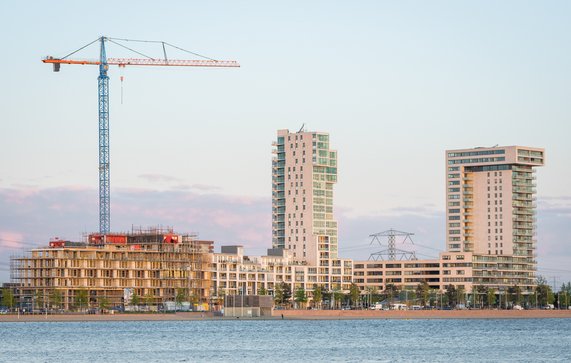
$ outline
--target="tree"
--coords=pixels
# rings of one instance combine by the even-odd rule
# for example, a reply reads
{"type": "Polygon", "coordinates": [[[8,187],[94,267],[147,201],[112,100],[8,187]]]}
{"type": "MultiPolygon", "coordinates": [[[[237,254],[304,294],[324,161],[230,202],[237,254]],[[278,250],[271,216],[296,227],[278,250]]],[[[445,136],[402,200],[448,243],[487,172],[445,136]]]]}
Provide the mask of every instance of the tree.
{"type": "Polygon", "coordinates": [[[352,305],[352,306],[356,306],[360,296],[360,290],[358,286],[354,283],[353,282],[350,286],[350,288],[349,293],[352,305]]]}
{"type": "Polygon", "coordinates": [[[281,282],[275,286],[275,292],[274,299],[277,304],[285,304],[292,296],[291,289],[290,285],[285,283],[286,282],[281,282]]]}
{"type": "Polygon", "coordinates": [[[36,290],[33,297],[34,301],[34,304],[36,309],[40,309],[44,307],[44,303],[45,301],[44,296],[44,292],[40,290],[36,290]]]}
{"type": "Polygon", "coordinates": [[[407,301],[408,304],[408,301],[412,301],[414,305],[414,303],[417,299],[417,295],[415,290],[404,290],[406,291],[405,298],[407,301]]]}
{"type": "Polygon", "coordinates": [[[553,304],[554,298],[551,288],[547,283],[547,280],[542,276],[537,276],[537,284],[536,289],[538,302],[540,306],[545,306],[548,304],[553,304]]]}
{"type": "Polygon", "coordinates": [[[143,298],[144,305],[147,306],[152,305],[153,299],[154,299],[154,295],[153,294],[149,292],[143,298]]]}
{"type": "Polygon", "coordinates": [[[513,305],[521,305],[522,301],[522,292],[521,288],[517,285],[516,285],[509,287],[508,290],[507,289],[509,302],[513,305]]]}
{"type": "Polygon", "coordinates": [[[446,292],[445,292],[449,306],[455,306],[457,302],[457,294],[455,286],[451,284],[449,284],[446,288],[446,292]]]}
{"type": "Polygon", "coordinates": [[[478,285],[473,287],[473,292],[477,293],[476,294],[475,304],[480,304],[480,307],[483,307],[484,303],[484,297],[487,296],[488,291],[488,287],[487,287],[483,285],[478,285]]]}
{"type": "Polygon", "coordinates": [[[292,294],[291,285],[284,282],[282,282],[281,285],[282,285],[283,297],[283,303],[287,303],[292,297],[292,294]]]}
{"type": "Polygon", "coordinates": [[[50,302],[51,306],[55,307],[59,309],[60,309],[63,301],[63,293],[58,290],[53,290],[50,294],[50,302]]]}
{"type": "Polygon", "coordinates": [[[13,293],[11,289],[7,288],[3,288],[2,291],[2,305],[11,309],[12,309],[15,304],[15,301],[13,293]]]}
{"type": "Polygon", "coordinates": [[[315,286],[314,288],[313,295],[313,299],[314,307],[320,308],[323,298],[322,287],[320,286],[315,286]]]}
{"type": "Polygon", "coordinates": [[[464,304],[465,302],[465,289],[462,287],[458,287],[456,290],[456,296],[455,300],[457,304],[464,304]]]}
{"type": "Polygon", "coordinates": [[[417,285],[416,290],[416,294],[419,299],[420,299],[420,303],[422,306],[426,306],[429,300],[430,291],[430,287],[426,281],[422,281],[417,285]]]}
{"type": "Polygon", "coordinates": [[[98,298],[99,308],[102,310],[106,310],[108,309],[110,304],[109,299],[108,299],[104,296],[102,296],[98,298]]]}
{"type": "Polygon", "coordinates": [[[367,286],[366,289],[368,303],[367,306],[371,306],[377,302],[378,302],[378,290],[373,286],[367,286]]]}
{"type": "Polygon", "coordinates": [[[141,299],[139,295],[135,292],[133,292],[133,294],[131,296],[131,301],[130,303],[132,306],[136,306],[140,305],[141,301],[141,299]]]}
{"type": "Polygon", "coordinates": [[[176,292],[175,301],[177,306],[180,307],[185,300],[187,299],[187,294],[188,296],[186,289],[182,288],[178,288],[176,292]]]}
{"type": "Polygon", "coordinates": [[[490,309],[496,302],[496,293],[495,289],[491,288],[490,287],[487,291],[487,305],[490,309]]]}
{"type": "Polygon", "coordinates": [[[76,291],[75,298],[75,303],[80,309],[81,311],[87,305],[88,299],[88,291],[85,289],[80,289],[76,291]]]}
{"type": "Polygon", "coordinates": [[[281,284],[276,284],[274,290],[274,299],[275,303],[279,305],[283,304],[284,298],[284,292],[281,284]]]}
{"type": "Polygon", "coordinates": [[[392,304],[394,297],[396,297],[399,291],[399,289],[396,285],[392,284],[386,284],[384,292],[386,299],[387,297],[392,304]]]}
{"type": "Polygon", "coordinates": [[[264,287],[264,286],[260,284],[260,285],[258,289],[258,295],[262,295],[263,296],[268,294],[268,292],[264,287]]]}
{"type": "Polygon", "coordinates": [[[303,307],[303,304],[307,302],[307,296],[305,290],[302,288],[300,288],[296,290],[294,299],[296,303],[300,304],[301,307],[303,307]]]}
{"type": "Polygon", "coordinates": [[[338,285],[336,285],[333,290],[332,292],[332,296],[334,301],[334,307],[340,307],[343,301],[344,294],[338,285]]]}

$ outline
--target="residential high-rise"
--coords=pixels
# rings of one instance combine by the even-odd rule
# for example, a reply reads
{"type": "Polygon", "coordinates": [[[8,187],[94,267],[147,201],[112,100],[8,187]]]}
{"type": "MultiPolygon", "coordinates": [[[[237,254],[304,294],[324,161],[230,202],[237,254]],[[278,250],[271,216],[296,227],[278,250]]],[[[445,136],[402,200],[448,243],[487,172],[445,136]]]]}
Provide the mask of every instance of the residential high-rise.
{"type": "Polygon", "coordinates": [[[446,152],[447,183],[446,202],[446,222],[447,252],[471,252],[475,255],[496,257],[508,264],[518,264],[518,268],[531,271],[535,271],[535,208],[535,167],[544,166],[544,149],[516,146],[450,150],[446,152]]]}
{"type": "Polygon", "coordinates": [[[291,250],[294,261],[318,266],[322,260],[338,258],[338,240],[337,223],[333,217],[333,186],[337,181],[337,152],[330,149],[328,133],[318,132],[291,132],[287,130],[278,130],[274,151],[272,179],[272,204],[273,210],[272,219],[273,247],[291,250]]]}

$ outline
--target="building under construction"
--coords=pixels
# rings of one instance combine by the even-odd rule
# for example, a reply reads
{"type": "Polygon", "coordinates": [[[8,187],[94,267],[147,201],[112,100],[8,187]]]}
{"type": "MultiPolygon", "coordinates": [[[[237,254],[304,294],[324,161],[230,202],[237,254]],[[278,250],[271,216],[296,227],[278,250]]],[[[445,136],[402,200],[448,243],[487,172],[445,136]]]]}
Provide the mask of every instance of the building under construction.
{"type": "Polygon", "coordinates": [[[32,249],[25,256],[11,258],[12,281],[18,284],[14,295],[19,306],[30,309],[45,308],[78,309],[86,307],[125,306],[137,299],[140,305],[155,306],[168,301],[190,301],[196,304],[208,302],[211,289],[211,254],[213,250],[213,241],[198,241],[196,234],[177,234],[170,228],[154,228],[150,229],[135,229],[130,233],[108,234],[90,234],[85,242],[74,242],[59,240],[51,240],[49,247],[32,249]]]}

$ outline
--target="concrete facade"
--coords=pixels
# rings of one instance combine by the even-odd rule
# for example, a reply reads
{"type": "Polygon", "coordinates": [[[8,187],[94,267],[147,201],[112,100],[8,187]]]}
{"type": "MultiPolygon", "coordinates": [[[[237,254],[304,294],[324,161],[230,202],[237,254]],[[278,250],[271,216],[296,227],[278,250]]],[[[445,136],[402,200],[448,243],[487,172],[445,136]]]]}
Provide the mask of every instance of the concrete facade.
{"type": "Polygon", "coordinates": [[[275,156],[272,161],[272,247],[291,250],[294,261],[320,266],[322,260],[338,258],[338,240],[337,223],[333,216],[333,187],[337,180],[337,151],[330,149],[328,133],[302,131],[293,133],[288,130],[278,130],[277,139],[273,144],[275,156]]]}

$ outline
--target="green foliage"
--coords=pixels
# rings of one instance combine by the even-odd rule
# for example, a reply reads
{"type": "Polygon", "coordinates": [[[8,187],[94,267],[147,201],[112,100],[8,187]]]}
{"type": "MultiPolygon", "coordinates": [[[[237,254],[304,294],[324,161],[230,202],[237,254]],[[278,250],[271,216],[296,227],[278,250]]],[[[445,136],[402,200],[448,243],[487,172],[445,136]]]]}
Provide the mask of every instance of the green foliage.
{"type": "Polygon", "coordinates": [[[464,304],[465,302],[465,289],[462,287],[460,287],[456,289],[456,304],[464,304]]]}
{"type": "Polygon", "coordinates": [[[535,291],[537,294],[537,301],[540,306],[545,306],[554,302],[554,298],[553,293],[551,287],[547,284],[547,280],[542,276],[537,276],[537,285],[535,291]]]}
{"type": "Polygon", "coordinates": [[[457,302],[457,292],[455,286],[451,284],[449,284],[446,288],[446,290],[445,294],[447,298],[447,301],[449,306],[456,306],[457,302]]]}
{"type": "Polygon", "coordinates": [[[289,301],[289,300],[292,296],[291,288],[290,285],[284,282],[281,282],[275,286],[275,293],[274,298],[276,303],[279,304],[284,304],[289,301]]]}
{"type": "Polygon", "coordinates": [[[40,290],[36,290],[33,297],[34,304],[35,308],[39,309],[44,307],[44,300],[45,302],[44,296],[44,292],[40,290]]]}
{"type": "Polygon", "coordinates": [[[258,289],[258,295],[262,295],[264,296],[268,294],[268,291],[265,289],[263,285],[260,285],[258,289]]]}
{"type": "Polygon", "coordinates": [[[476,306],[483,307],[486,299],[485,297],[487,296],[488,289],[486,286],[482,285],[474,285],[472,289],[472,294],[474,298],[474,305],[476,306]]]}
{"type": "Polygon", "coordinates": [[[104,296],[102,296],[98,298],[99,308],[103,310],[104,310],[108,309],[110,304],[109,299],[108,299],[104,296]]]}
{"type": "Polygon", "coordinates": [[[360,296],[360,290],[358,286],[354,283],[353,282],[350,286],[350,288],[349,293],[352,305],[355,306],[357,303],[360,296]]]}
{"type": "Polygon", "coordinates": [[[75,303],[80,309],[84,309],[87,305],[88,299],[88,291],[85,289],[80,289],[76,291],[75,298],[75,303]]]}
{"type": "Polygon", "coordinates": [[[386,284],[384,292],[385,297],[389,299],[392,303],[392,301],[397,295],[399,291],[399,289],[396,285],[392,284],[386,284]]]}
{"type": "Polygon", "coordinates": [[[143,297],[143,301],[144,305],[148,306],[152,304],[154,297],[154,295],[150,293],[148,293],[143,297]]]}
{"type": "Polygon", "coordinates": [[[130,304],[134,306],[136,306],[140,305],[141,301],[141,299],[139,295],[135,292],[133,292],[133,294],[131,296],[131,300],[130,304]]]}
{"type": "Polygon", "coordinates": [[[13,293],[11,289],[7,288],[3,288],[2,291],[2,305],[11,309],[15,306],[15,301],[13,293]]]}
{"type": "Polygon", "coordinates": [[[307,302],[307,296],[305,290],[301,288],[300,288],[295,291],[294,301],[302,305],[307,302]]]}
{"type": "Polygon", "coordinates": [[[2,306],[12,309],[15,305],[14,294],[11,289],[10,289],[6,287],[2,289],[2,306]]]}
{"type": "Polygon", "coordinates": [[[284,298],[284,292],[281,284],[276,284],[274,290],[274,302],[277,304],[283,304],[284,298]]]}
{"type": "Polygon", "coordinates": [[[490,309],[496,302],[496,290],[492,288],[489,288],[487,292],[487,305],[490,309]]]}
{"type": "Polygon", "coordinates": [[[429,300],[430,290],[428,283],[426,281],[422,281],[424,282],[419,283],[416,288],[416,294],[419,299],[420,299],[420,303],[422,306],[426,306],[429,300]]]}
{"type": "Polygon", "coordinates": [[[522,290],[521,289],[518,285],[514,285],[514,286],[509,287],[507,291],[508,295],[508,301],[514,305],[521,305],[523,300],[522,290]]]}
{"type": "Polygon", "coordinates": [[[177,305],[181,305],[187,298],[188,294],[187,289],[182,288],[178,288],[176,292],[175,301],[177,305]]]}
{"type": "Polygon", "coordinates": [[[313,293],[313,301],[316,307],[320,307],[321,303],[323,299],[323,294],[322,287],[320,286],[315,286],[313,293]]]}
{"type": "Polygon", "coordinates": [[[63,300],[63,295],[61,291],[57,290],[53,290],[50,294],[50,298],[49,296],[51,306],[58,308],[61,308],[63,300]]]}
{"type": "Polygon", "coordinates": [[[342,291],[339,286],[335,286],[332,292],[332,297],[335,303],[335,307],[340,307],[343,301],[344,295],[342,291]]]}

